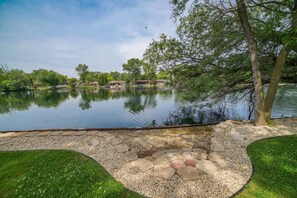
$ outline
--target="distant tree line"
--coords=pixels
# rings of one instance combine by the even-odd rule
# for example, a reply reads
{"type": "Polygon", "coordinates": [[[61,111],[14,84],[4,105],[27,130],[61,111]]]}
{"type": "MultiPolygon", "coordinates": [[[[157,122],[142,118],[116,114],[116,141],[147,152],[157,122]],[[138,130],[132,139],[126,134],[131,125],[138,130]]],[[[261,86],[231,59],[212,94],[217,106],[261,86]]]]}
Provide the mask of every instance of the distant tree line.
{"type": "Polygon", "coordinates": [[[42,69],[34,70],[30,73],[27,73],[20,69],[11,69],[5,65],[0,65],[0,91],[16,91],[30,89],[35,89],[43,87],[50,87],[54,89],[60,86],[66,86],[75,87],[77,83],[82,83],[87,86],[95,82],[102,86],[106,86],[109,82],[114,80],[119,81],[125,81],[129,83],[133,84],[135,80],[149,80],[154,81],[160,79],[171,80],[171,72],[167,70],[161,70],[157,71],[157,67],[155,65],[146,63],[144,61],[134,58],[127,61],[127,63],[123,64],[123,72],[114,71],[110,72],[90,71],[88,66],[85,64],[79,64],[75,69],[80,79],[74,78],[70,78],[57,72],[52,70],[42,69]]]}
{"type": "Polygon", "coordinates": [[[134,84],[135,80],[147,80],[154,81],[158,79],[170,80],[172,79],[171,74],[169,70],[162,70],[157,71],[157,66],[153,64],[149,64],[139,59],[135,58],[131,58],[126,63],[122,65],[123,67],[123,73],[116,71],[112,72],[108,72],[90,71],[88,65],[84,64],[79,64],[75,69],[79,77],[79,81],[86,84],[96,82],[101,86],[104,86],[108,84],[108,82],[115,80],[118,81],[125,81],[128,83],[134,84]]]}
{"type": "Polygon", "coordinates": [[[0,91],[13,91],[24,90],[30,88],[35,88],[43,86],[49,86],[53,88],[55,88],[59,85],[67,85],[72,78],[68,78],[68,77],[52,70],[48,70],[44,69],[33,70],[31,73],[27,73],[22,70],[18,69],[10,69],[6,66],[1,65],[0,70],[0,91]]]}

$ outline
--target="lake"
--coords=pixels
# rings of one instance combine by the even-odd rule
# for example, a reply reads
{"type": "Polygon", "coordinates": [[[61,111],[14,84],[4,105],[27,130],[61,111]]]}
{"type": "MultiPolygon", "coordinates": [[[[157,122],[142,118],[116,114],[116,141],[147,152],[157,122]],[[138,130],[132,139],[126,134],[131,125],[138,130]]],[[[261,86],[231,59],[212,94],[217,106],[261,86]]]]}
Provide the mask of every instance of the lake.
{"type": "MultiPolygon", "coordinates": [[[[138,89],[117,90],[95,89],[76,90],[38,91],[0,93],[0,130],[17,130],[71,128],[115,128],[124,127],[131,128],[136,127],[161,126],[191,124],[204,124],[215,123],[229,119],[244,120],[253,118],[253,106],[250,102],[248,96],[238,99],[228,96],[214,103],[211,99],[203,102],[190,102],[183,99],[183,93],[169,88],[162,88],[138,89]]],[[[272,118],[297,116],[297,85],[287,85],[279,87],[272,113],[272,118]]]]}

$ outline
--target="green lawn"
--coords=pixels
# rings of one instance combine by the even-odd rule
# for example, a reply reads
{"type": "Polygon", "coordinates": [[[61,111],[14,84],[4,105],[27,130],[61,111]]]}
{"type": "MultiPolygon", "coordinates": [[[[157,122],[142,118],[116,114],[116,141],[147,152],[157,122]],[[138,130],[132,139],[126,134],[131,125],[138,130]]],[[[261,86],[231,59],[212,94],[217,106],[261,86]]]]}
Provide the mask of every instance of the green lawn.
{"type": "Polygon", "coordinates": [[[254,164],[254,173],[250,182],[238,196],[235,197],[239,198],[262,197],[272,198],[276,197],[297,198],[297,135],[293,136],[288,136],[280,137],[258,141],[249,145],[247,150],[250,157],[254,164]]]}
{"type": "Polygon", "coordinates": [[[93,160],[85,156],[75,152],[62,150],[53,150],[49,151],[28,151],[6,152],[0,152],[0,198],[11,197],[74,197],[140,197],[139,195],[126,189],[122,184],[118,182],[102,167],[93,160]]]}

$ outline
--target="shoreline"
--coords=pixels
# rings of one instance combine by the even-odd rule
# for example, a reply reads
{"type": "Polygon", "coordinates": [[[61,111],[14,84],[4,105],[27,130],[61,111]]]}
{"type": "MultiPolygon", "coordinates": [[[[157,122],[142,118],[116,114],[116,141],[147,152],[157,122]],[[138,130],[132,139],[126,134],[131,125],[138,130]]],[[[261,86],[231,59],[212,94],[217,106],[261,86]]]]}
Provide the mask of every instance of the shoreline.
{"type": "MultiPolygon", "coordinates": [[[[225,121],[220,122],[205,124],[192,124],[178,125],[166,126],[138,127],[125,127],[105,128],[54,128],[38,129],[34,129],[14,130],[1,130],[0,128],[0,134],[3,133],[9,133],[16,132],[14,133],[23,132],[34,132],[38,131],[42,132],[53,131],[91,131],[95,130],[102,131],[117,131],[124,130],[131,131],[140,130],[138,131],[144,130],[165,129],[183,128],[205,126],[212,126],[217,125],[224,122],[240,122],[244,123],[249,124],[253,123],[253,120],[227,120],[225,121]]],[[[290,119],[292,120],[296,120],[297,122],[297,117],[283,117],[281,118],[271,118],[271,121],[286,120],[290,119]]]]}

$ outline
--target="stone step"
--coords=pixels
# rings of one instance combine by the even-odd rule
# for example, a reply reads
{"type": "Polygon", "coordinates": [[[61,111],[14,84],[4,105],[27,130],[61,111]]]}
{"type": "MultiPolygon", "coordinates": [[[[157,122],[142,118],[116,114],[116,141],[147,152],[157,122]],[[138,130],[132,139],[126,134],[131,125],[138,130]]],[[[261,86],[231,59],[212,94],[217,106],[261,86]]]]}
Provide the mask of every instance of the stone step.
{"type": "Polygon", "coordinates": [[[136,153],[131,151],[129,152],[127,152],[123,154],[123,157],[125,161],[133,161],[138,159],[138,157],[136,153]]]}
{"type": "Polygon", "coordinates": [[[114,138],[116,139],[112,139],[111,142],[112,145],[117,145],[122,143],[124,141],[120,138],[114,138]]]}
{"type": "Polygon", "coordinates": [[[115,148],[117,152],[122,153],[129,151],[129,146],[126,144],[120,144],[113,147],[115,148]]]}
{"type": "Polygon", "coordinates": [[[76,132],[74,131],[65,131],[59,135],[66,136],[71,136],[76,132]]]}
{"type": "Polygon", "coordinates": [[[86,134],[88,132],[86,131],[76,131],[73,135],[77,136],[81,136],[86,134]]]}
{"type": "Polygon", "coordinates": [[[196,168],[190,166],[186,166],[184,167],[183,167],[178,170],[177,169],[177,174],[185,181],[195,180],[200,178],[201,174],[196,168]]]}
{"type": "Polygon", "coordinates": [[[91,131],[87,131],[85,135],[91,136],[96,135],[100,132],[93,130],[91,131]]]}
{"type": "Polygon", "coordinates": [[[225,150],[225,149],[224,145],[220,143],[215,142],[211,144],[211,151],[218,152],[224,152],[225,150]]]}
{"type": "Polygon", "coordinates": [[[196,168],[208,174],[212,174],[213,172],[217,171],[217,166],[212,162],[208,160],[199,160],[201,161],[197,161],[196,166],[196,168]]]}
{"type": "Polygon", "coordinates": [[[172,178],[175,173],[175,169],[171,167],[165,167],[155,166],[154,169],[154,176],[157,177],[169,180],[172,178]]]}
{"type": "Polygon", "coordinates": [[[116,136],[112,134],[108,134],[104,136],[105,140],[108,141],[116,138],[116,136]]]}
{"type": "Polygon", "coordinates": [[[89,142],[88,143],[89,146],[96,146],[100,144],[98,143],[100,143],[98,139],[95,138],[93,139],[89,142]]]}
{"type": "Polygon", "coordinates": [[[142,171],[143,172],[144,172],[154,167],[153,163],[150,161],[146,159],[137,159],[137,160],[132,162],[132,166],[133,166],[138,169],[142,171]]]}

